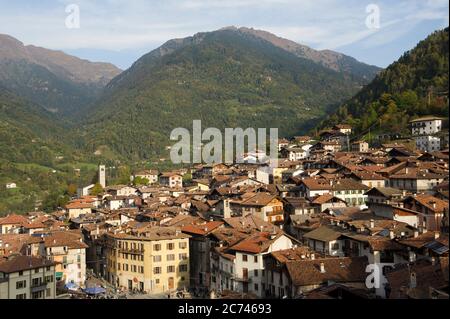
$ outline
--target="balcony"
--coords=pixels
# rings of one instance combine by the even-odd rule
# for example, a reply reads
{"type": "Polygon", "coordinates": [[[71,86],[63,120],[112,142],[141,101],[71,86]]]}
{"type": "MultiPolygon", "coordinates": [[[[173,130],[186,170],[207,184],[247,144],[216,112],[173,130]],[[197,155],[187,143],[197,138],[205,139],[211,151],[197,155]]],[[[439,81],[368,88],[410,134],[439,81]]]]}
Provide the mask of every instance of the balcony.
{"type": "Polygon", "coordinates": [[[119,248],[119,252],[124,253],[138,255],[142,255],[144,254],[144,250],[137,249],[125,248],[119,248]]]}
{"type": "Polygon", "coordinates": [[[251,282],[251,278],[243,276],[242,277],[240,276],[233,276],[232,278],[236,281],[238,282],[249,283],[251,282]]]}
{"type": "Polygon", "coordinates": [[[36,292],[43,291],[47,288],[47,283],[38,283],[40,284],[32,285],[30,288],[32,293],[36,292]]]}

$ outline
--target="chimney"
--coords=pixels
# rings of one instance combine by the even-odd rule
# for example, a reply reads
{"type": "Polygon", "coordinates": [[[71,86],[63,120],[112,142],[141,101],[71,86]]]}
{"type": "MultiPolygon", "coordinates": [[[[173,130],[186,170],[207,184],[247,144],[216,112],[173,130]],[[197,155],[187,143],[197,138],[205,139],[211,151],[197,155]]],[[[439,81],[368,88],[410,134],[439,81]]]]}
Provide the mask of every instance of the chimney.
{"type": "Polygon", "coordinates": [[[375,226],[375,222],[372,218],[370,221],[370,227],[372,230],[375,226]]]}
{"type": "Polygon", "coordinates": [[[320,271],[321,273],[325,273],[326,272],[325,269],[325,265],[322,261],[320,264],[320,271]]]}
{"type": "Polygon", "coordinates": [[[417,281],[416,274],[415,272],[411,272],[410,275],[410,289],[413,289],[417,287],[417,281]]]}

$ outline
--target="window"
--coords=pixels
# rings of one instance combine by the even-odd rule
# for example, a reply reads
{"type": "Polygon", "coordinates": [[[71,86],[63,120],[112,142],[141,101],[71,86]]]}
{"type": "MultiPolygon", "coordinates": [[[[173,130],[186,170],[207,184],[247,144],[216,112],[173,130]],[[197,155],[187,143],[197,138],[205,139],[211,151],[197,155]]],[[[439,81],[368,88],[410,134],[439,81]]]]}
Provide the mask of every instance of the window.
{"type": "Polygon", "coordinates": [[[155,283],[158,284],[160,283],[160,279],[155,279],[155,283]]]}
{"type": "Polygon", "coordinates": [[[47,266],[46,269],[46,271],[50,271],[51,267],[49,266],[47,266]]]}
{"type": "Polygon", "coordinates": [[[170,254],[166,256],[168,262],[169,261],[174,261],[175,259],[175,254],[170,254]]]}
{"type": "Polygon", "coordinates": [[[333,243],[332,246],[332,250],[339,250],[339,243],[333,243]]]}
{"type": "Polygon", "coordinates": [[[179,272],[187,272],[188,270],[188,266],[186,265],[179,265],[179,272]]]}
{"type": "Polygon", "coordinates": [[[168,266],[167,268],[167,272],[170,273],[174,273],[175,271],[175,266],[168,266]]]}
{"type": "Polygon", "coordinates": [[[22,276],[23,275],[23,271],[19,271],[19,276],[22,276]]]}
{"type": "Polygon", "coordinates": [[[16,282],[16,289],[19,289],[26,288],[26,281],[24,280],[22,281],[20,281],[16,282]]]}
{"type": "Polygon", "coordinates": [[[259,285],[255,283],[254,286],[254,290],[257,291],[259,290],[259,285]]]}
{"type": "Polygon", "coordinates": [[[183,253],[179,254],[179,259],[182,260],[187,260],[188,258],[187,254],[186,253],[183,253]]]}
{"type": "Polygon", "coordinates": [[[42,281],[42,278],[34,278],[32,281],[32,286],[35,287],[40,285],[42,281]]]}
{"type": "Polygon", "coordinates": [[[43,292],[41,291],[36,292],[32,293],[32,299],[39,299],[43,297],[43,292]]]}
{"type": "Polygon", "coordinates": [[[156,251],[160,251],[161,249],[161,245],[159,244],[155,244],[154,246],[153,244],[153,249],[156,251]]]}
{"type": "Polygon", "coordinates": [[[175,247],[174,243],[168,243],[166,246],[167,250],[173,250],[175,247]]]}
{"type": "Polygon", "coordinates": [[[26,299],[26,293],[22,293],[24,294],[20,294],[16,295],[16,299],[26,299]]]}
{"type": "Polygon", "coordinates": [[[247,262],[248,258],[248,256],[244,254],[243,256],[242,254],[242,260],[245,262],[247,262]]]}
{"type": "Polygon", "coordinates": [[[161,262],[162,258],[161,259],[161,255],[155,255],[157,256],[153,256],[153,262],[161,262]]]}
{"type": "Polygon", "coordinates": [[[258,261],[258,256],[254,256],[254,262],[257,263],[258,261]]]}
{"type": "Polygon", "coordinates": [[[154,274],[161,274],[162,272],[162,268],[160,267],[154,267],[153,270],[154,274]]]}
{"type": "Polygon", "coordinates": [[[39,273],[39,268],[37,268],[36,270],[35,268],[35,273],[39,273]]]}
{"type": "Polygon", "coordinates": [[[45,282],[48,283],[52,283],[53,281],[53,275],[50,275],[45,277],[45,282]]]}
{"type": "Polygon", "coordinates": [[[187,247],[187,243],[185,242],[180,242],[179,244],[179,248],[182,249],[186,249],[187,247]]]}
{"type": "Polygon", "coordinates": [[[254,276],[257,277],[258,277],[258,271],[256,268],[254,271],[254,276]]]}

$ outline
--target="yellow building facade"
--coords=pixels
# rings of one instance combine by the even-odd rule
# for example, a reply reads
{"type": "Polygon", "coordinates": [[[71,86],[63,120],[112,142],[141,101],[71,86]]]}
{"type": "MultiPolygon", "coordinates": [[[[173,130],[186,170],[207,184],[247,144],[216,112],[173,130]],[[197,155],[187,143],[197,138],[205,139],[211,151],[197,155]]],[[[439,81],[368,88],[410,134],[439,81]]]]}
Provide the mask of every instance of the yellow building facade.
{"type": "Polygon", "coordinates": [[[107,266],[106,279],[113,285],[122,290],[135,291],[139,291],[147,293],[163,293],[175,291],[179,289],[188,288],[190,275],[189,262],[189,236],[176,229],[165,227],[156,227],[147,232],[138,234],[126,234],[122,233],[114,234],[110,233],[106,234],[106,254],[107,266]]]}

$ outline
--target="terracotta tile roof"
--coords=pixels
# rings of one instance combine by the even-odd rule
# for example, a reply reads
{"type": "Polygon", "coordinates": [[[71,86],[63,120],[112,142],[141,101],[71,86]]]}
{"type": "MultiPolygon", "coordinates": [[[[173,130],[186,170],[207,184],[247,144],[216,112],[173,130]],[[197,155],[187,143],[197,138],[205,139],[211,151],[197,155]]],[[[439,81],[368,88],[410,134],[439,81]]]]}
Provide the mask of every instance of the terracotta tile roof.
{"type": "Polygon", "coordinates": [[[413,237],[399,241],[400,244],[420,249],[429,243],[435,241],[436,235],[438,233],[432,232],[428,232],[421,234],[417,237],[413,237]]]}
{"type": "Polygon", "coordinates": [[[318,285],[327,283],[329,280],[337,283],[354,282],[365,282],[367,275],[365,271],[368,264],[367,257],[345,258],[324,258],[312,260],[304,260],[288,262],[286,264],[287,271],[294,286],[300,287],[303,286],[318,285]],[[321,272],[321,266],[322,264],[325,272],[321,272]]]}
{"type": "Polygon", "coordinates": [[[371,194],[380,194],[387,198],[390,198],[394,196],[401,196],[403,195],[403,191],[395,188],[385,187],[375,187],[377,188],[373,188],[366,193],[366,194],[370,195],[371,194]]]}
{"type": "Polygon", "coordinates": [[[276,231],[275,233],[263,232],[257,232],[253,234],[241,241],[231,247],[230,246],[230,250],[249,253],[253,254],[257,254],[266,251],[274,241],[283,235],[283,231],[276,231]]]}
{"type": "Polygon", "coordinates": [[[11,273],[33,269],[56,265],[56,263],[51,261],[44,258],[35,257],[27,256],[14,256],[2,261],[0,260],[0,272],[11,273]]]}
{"type": "Polygon", "coordinates": [[[159,172],[156,170],[141,170],[143,171],[139,171],[134,174],[137,176],[154,175],[159,175],[159,172]]]}
{"type": "Polygon", "coordinates": [[[227,246],[231,246],[240,241],[248,237],[248,234],[242,232],[236,229],[227,227],[222,227],[224,228],[218,228],[211,232],[210,236],[214,237],[215,238],[220,242],[224,243],[227,246]]]}
{"type": "Polygon", "coordinates": [[[78,233],[66,231],[59,232],[53,232],[48,236],[44,237],[44,244],[46,248],[53,247],[60,247],[65,246],[71,249],[79,249],[88,248],[88,246],[82,241],[82,237],[81,233],[78,233]]]}
{"type": "Polygon", "coordinates": [[[443,174],[438,174],[429,172],[425,170],[417,169],[419,168],[407,167],[409,168],[404,168],[399,171],[398,171],[393,175],[390,176],[391,179],[443,179],[447,176],[443,174]]]}
{"type": "Polygon", "coordinates": [[[179,228],[171,227],[156,227],[148,224],[140,231],[133,230],[129,233],[117,233],[115,234],[111,232],[106,234],[109,237],[119,239],[137,240],[144,241],[162,240],[175,239],[187,239],[191,237],[190,235],[182,233],[179,228]]]}
{"type": "Polygon", "coordinates": [[[2,234],[0,237],[0,251],[6,256],[14,254],[25,254],[27,246],[31,244],[37,244],[43,240],[39,237],[34,237],[27,234],[2,234]]]}
{"type": "Polygon", "coordinates": [[[253,196],[247,199],[241,203],[241,205],[250,206],[260,206],[260,207],[268,205],[270,202],[277,198],[277,196],[266,193],[260,192],[262,193],[257,193],[253,196]]]}
{"type": "Polygon", "coordinates": [[[449,209],[449,202],[447,201],[442,200],[431,195],[424,194],[420,194],[412,198],[416,201],[430,210],[437,213],[443,213],[445,209],[447,212],[449,209]]]}
{"type": "Polygon", "coordinates": [[[275,226],[272,224],[252,215],[250,215],[243,217],[237,217],[225,218],[224,221],[229,227],[245,232],[256,230],[260,231],[262,227],[263,231],[272,231],[275,226]]]}
{"type": "Polygon", "coordinates": [[[406,298],[419,299],[430,299],[430,288],[441,289],[448,286],[448,265],[444,261],[442,265],[439,263],[433,264],[427,260],[420,260],[415,263],[396,265],[394,270],[390,271],[385,275],[391,288],[390,299],[402,299],[406,298]],[[411,276],[415,274],[415,285],[411,286],[411,276]],[[447,280],[445,279],[447,275],[447,280]]]}
{"type": "Polygon", "coordinates": [[[0,219],[0,225],[22,225],[22,226],[29,223],[29,220],[25,217],[21,215],[12,214],[0,219]]]}
{"type": "Polygon", "coordinates": [[[334,181],[333,184],[332,189],[336,191],[337,190],[369,190],[369,187],[361,183],[351,179],[339,179],[341,180],[334,181]]]}
{"type": "Polygon", "coordinates": [[[74,202],[70,202],[64,207],[67,209],[78,209],[93,208],[93,207],[92,203],[90,203],[79,201],[72,201],[74,202]]]}
{"type": "Polygon", "coordinates": [[[325,194],[323,195],[318,196],[311,202],[314,204],[324,204],[334,199],[341,202],[346,202],[336,197],[331,194],[325,194]]]}
{"type": "Polygon", "coordinates": [[[308,179],[305,179],[301,180],[299,184],[303,184],[310,190],[331,190],[332,188],[331,184],[328,180],[324,179],[306,178],[308,179]]]}
{"type": "Polygon", "coordinates": [[[184,226],[181,230],[186,233],[190,234],[201,235],[203,236],[206,235],[217,228],[223,225],[224,223],[220,221],[213,221],[205,224],[189,225],[184,226]]]}
{"type": "Polygon", "coordinates": [[[311,258],[312,253],[315,257],[319,257],[319,253],[314,252],[312,249],[306,246],[301,246],[296,248],[271,252],[271,256],[281,263],[284,263],[297,260],[302,260],[311,258]]]}
{"type": "Polygon", "coordinates": [[[327,226],[329,225],[324,225],[310,232],[306,233],[303,237],[309,239],[325,242],[333,241],[337,239],[343,235],[344,231],[344,230],[340,231],[337,227],[327,226]]]}
{"type": "Polygon", "coordinates": [[[385,178],[379,174],[373,172],[365,171],[353,171],[351,175],[349,175],[355,177],[359,180],[386,180],[386,178],[385,178]]]}

